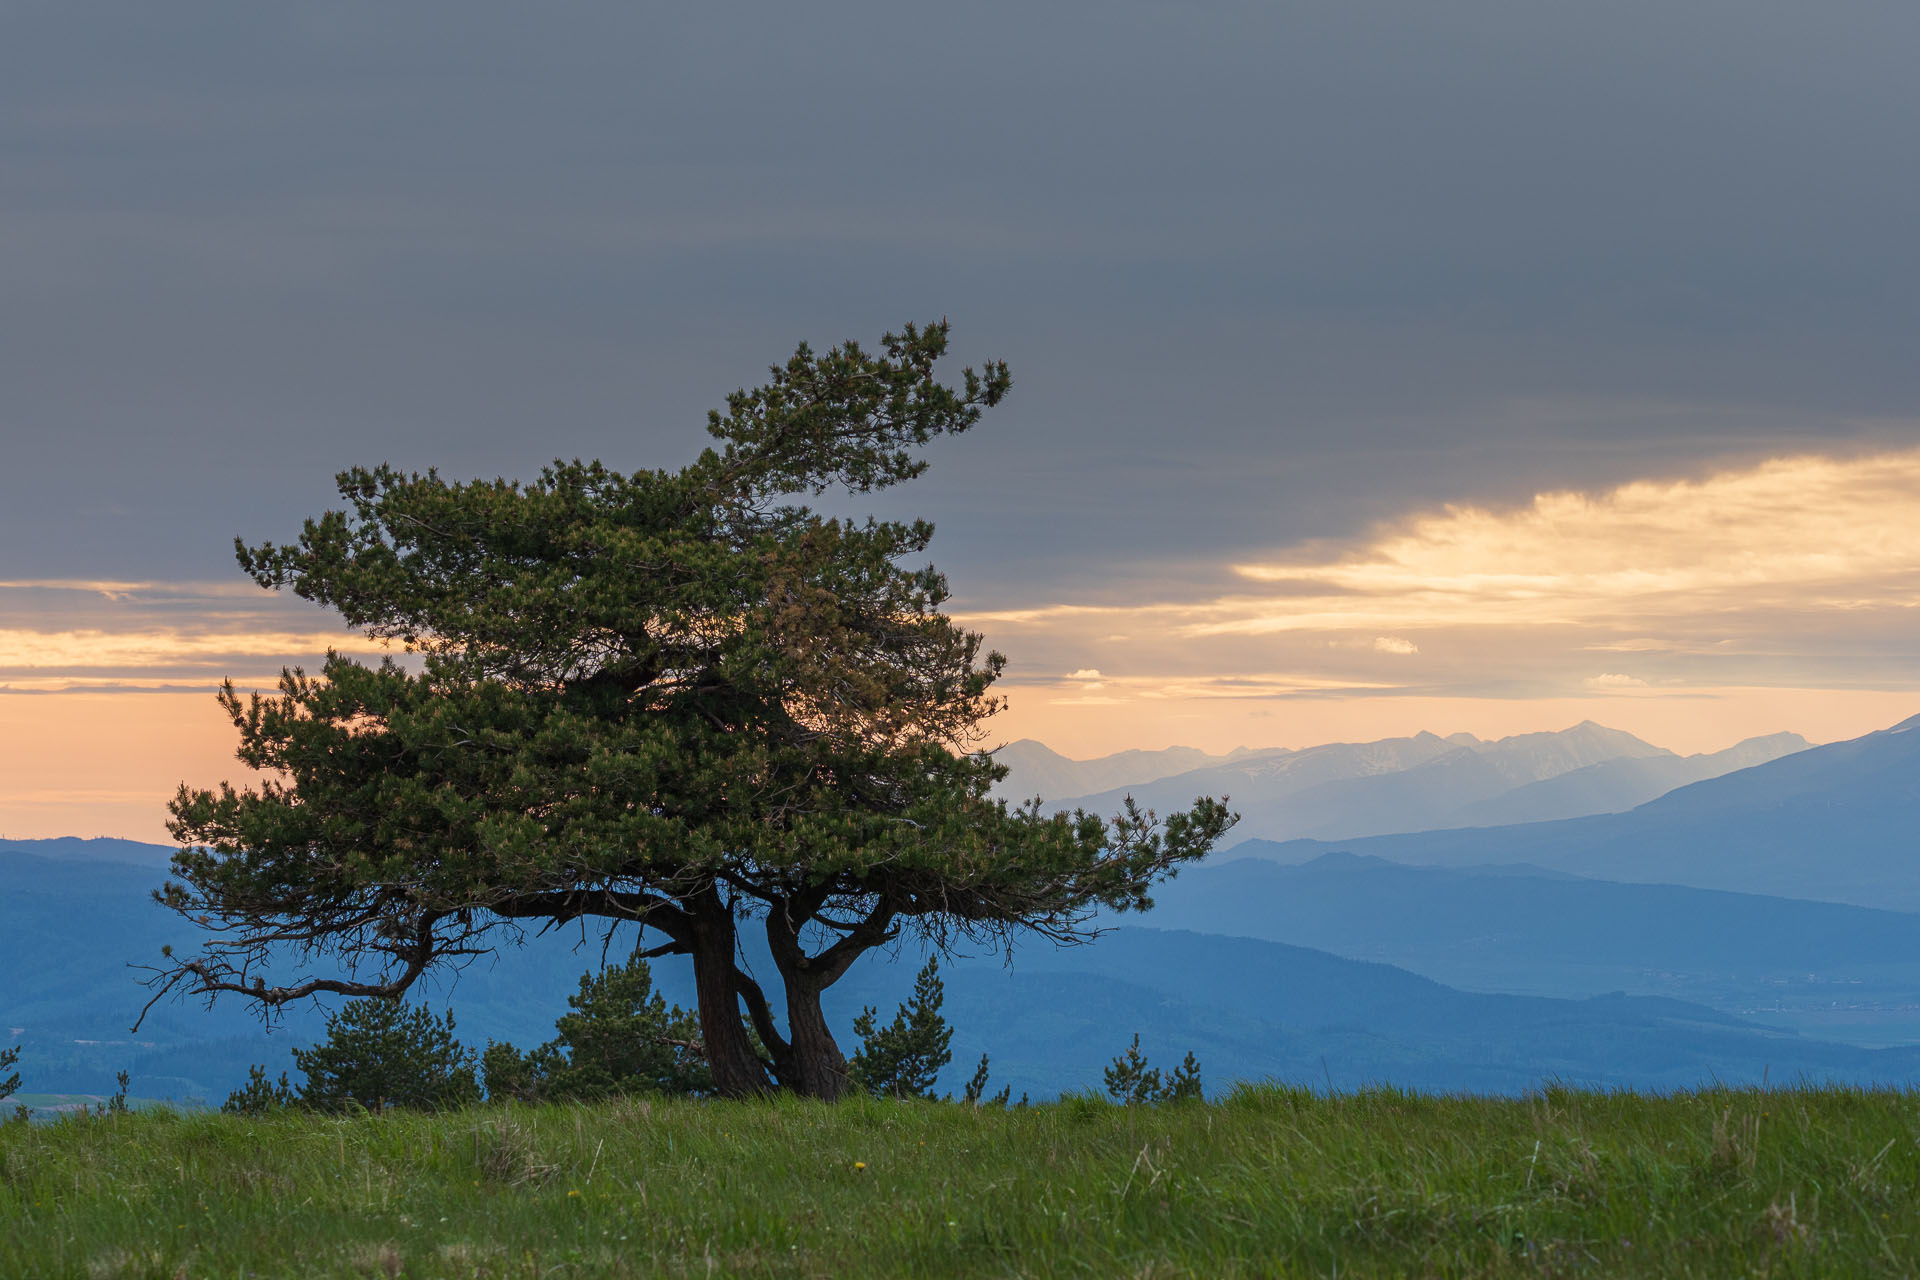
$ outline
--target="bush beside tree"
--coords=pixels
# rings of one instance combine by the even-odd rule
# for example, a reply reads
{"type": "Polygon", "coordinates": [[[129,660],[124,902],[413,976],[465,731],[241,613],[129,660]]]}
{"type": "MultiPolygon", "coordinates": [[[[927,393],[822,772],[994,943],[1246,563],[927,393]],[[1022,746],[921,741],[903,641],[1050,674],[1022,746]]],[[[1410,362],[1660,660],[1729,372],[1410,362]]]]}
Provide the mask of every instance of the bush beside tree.
{"type": "Polygon", "coordinates": [[[316,1109],[335,1110],[357,1106],[371,1112],[394,1108],[429,1110],[456,1108],[480,1100],[475,1053],[456,1040],[453,1012],[437,1017],[426,1007],[409,1007],[394,999],[370,998],[352,1001],[326,1017],[326,1039],[310,1048],[291,1051],[296,1066],[307,1078],[296,1090],[283,1072],[277,1083],[268,1082],[264,1065],[251,1069],[249,1083],[229,1096],[223,1110],[256,1115],[297,1103],[316,1109]]]}
{"type": "Polygon", "coordinates": [[[579,992],[567,1000],[571,1010],[556,1021],[556,1038],[523,1055],[510,1043],[490,1043],[480,1061],[489,1099],[548,1100],[587,1100],[634,1093],[702,1095],[712,1092],[712,1077],[706,1063],[696,1014],[666,1002],[653,988],[648,963],[638,955],[623,966],[581,976],[579,992]]]}
{"type": "Polygon", "coordinates": [[[901,1005],[892,1022],[884,1027],[876,1027],[876,1009],[867,1006],[853,1024],[861,1046],[847,1062],[850,1082],[873,1095],[901,1098],[931,1098],[940,1071],[951,1061],[951,1029],[940,1012],[945,993],[936,958],[930,958],[918,974],[911,999],[901,1005]]]}
{"type": "Polygon", "coordinates": [[[250,1068],[248,1084],[232,1092],[222,1106],[222,1110],[229,1113],[259,1116],[286,1109],[295,1105],[299,1100],[297,1091],[291,1086],[287,1073],[282,1071],[277,1082],[268,1081],[266,1066],[256,1063],[250,1068]]]}
{"type": "Polygon", "coordinates": [[[422,1006],[408,1007],[397,1000],[376,998],[352,1001],[326,1018],[327,1040],[309,1049],[292,1051],[295,1064],[308,1077],[300,1089],[301,1101],[314,1108],[331,1109],[356,1104],[370,1111],[394,1107],[430,1110],[458,1107],[480,1100],[476,1054],[456,1040],[451,1009],[441,1018],[422,1006]]]}

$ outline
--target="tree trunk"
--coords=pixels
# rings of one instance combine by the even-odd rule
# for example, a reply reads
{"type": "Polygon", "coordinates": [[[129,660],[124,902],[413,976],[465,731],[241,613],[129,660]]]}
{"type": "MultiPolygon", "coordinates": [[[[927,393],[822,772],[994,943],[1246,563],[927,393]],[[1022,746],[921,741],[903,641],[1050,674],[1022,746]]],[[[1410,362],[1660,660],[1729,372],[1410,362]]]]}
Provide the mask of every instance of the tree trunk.
{"type": "Polygon", "coordinates": [[[786,1067],[793,1080],[790,1086],[803,1096],[832,1101],[844,1096],[850,1085],[847,1062],[829,1029],[821,1004],[822,993],[839,979],[855,958],[884,936],[884,922],[879,930],[857,930],[817,956],[808,955],[801,942],[799,926],[819,905],[803,899],[774,903],[767,916],[767,933],[771,955],[782,979],[786,995],[789,1041],[786,1067]]]}
{"type": "Polygon", "coordinates": [[[821,1005],[821,995],[825,985],[815,982],[805,970],[784,971],[791,1053],[796,1092],[803,1096],[833,1101],[843,1097],[849,1087],[848,1065],[827,1024],[821,1005]]]}
{"type": "Polygon", "coordinates": [[[700,911],[694,919],[692,955],[701,1032],[716,1094],[726,1097],[748,1097],[771,1092],[765,1068],[753,1049],[742,1022],[738,989],[734,981],[735,933],[732,915],[723,904],[717,911],[700,911]]]}

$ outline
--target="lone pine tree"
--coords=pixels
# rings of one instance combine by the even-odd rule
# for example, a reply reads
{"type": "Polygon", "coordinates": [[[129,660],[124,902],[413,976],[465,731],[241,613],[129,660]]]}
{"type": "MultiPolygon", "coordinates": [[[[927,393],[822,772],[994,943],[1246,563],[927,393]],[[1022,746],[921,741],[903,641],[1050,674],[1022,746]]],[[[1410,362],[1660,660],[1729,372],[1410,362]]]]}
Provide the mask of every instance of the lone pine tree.
{"type": "Polygon", "coordinates": [[[599,463],[554,463],[532,482],[456,482],[379,467],[340,474],[341,508],[307,521],[295,544],[236,545],[241,566],[264,588],[288,588],[417,659],[369,666],[331,653],[319,675],[284,671],[275,697],[220,695],[240,737],[238,758],[270,779],[252,788],[181,789],[170,807],[179,850],[160,900],[209,930],[199,954],[169,958],[153,977],[156,993],[239,994],[270,1008],[322,992],[396,997],[426,973],[511,943],[527,922],[633,922],[662,939],[644,954],[689,956],[714,1091],[739,1096],[781,1087],[828,1099],[846,1090],[848,1066],[822,1014],[821,996],[861,954],[910,930],[942,948],[959,938],[1000,943],[1023,931],[1062,941],[1086,937],[1094,908],[1143,908],[1153,882],[1208,850],[1233,819],[1211,798],[1162,821],[1129,805],[1114,819],[1009,806],[988,796],[1005,771],[977,748],[1004,659],[941,612],[948,585],[930,565],[911,567],[933,536],[930,523],[829,518],[793,500],[834,490],[865,494],[921,475],[921,446],[971,427],[1011,386],[1003,363],[943,384],[933,372],[949,336],[944,323],[888,335],[874,354],[850,342],[818,355],[804,345],[759,388],[732,393],[707,424],[716,442],[687,467],[622,474],[599,463]],[[764,991],[736,961],[738,928],[764,927],[788,1011],[784,1033],[764,991]],[[268,959],[304,966],[294,980],[268,982],[268,959]]]}

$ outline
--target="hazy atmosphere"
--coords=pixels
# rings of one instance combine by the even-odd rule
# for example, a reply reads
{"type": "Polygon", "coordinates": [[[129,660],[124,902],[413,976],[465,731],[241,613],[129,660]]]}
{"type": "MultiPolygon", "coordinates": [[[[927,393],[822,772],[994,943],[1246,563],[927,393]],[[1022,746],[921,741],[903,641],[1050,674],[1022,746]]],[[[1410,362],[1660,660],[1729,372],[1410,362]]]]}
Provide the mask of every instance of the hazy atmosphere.
{"type": "Polygon", "coordinates": [[[1900,4],[1151,4],[660,8],[588,1],[536,9],[503,5],[5,4],[0,25],[0,835],[160,837],[172,788],[232,775],[231,733],[209,693],[359,644],[326,612],[257,590],[234,567],[231,540],[291,537],[349,463],[527,478],[553,457],[598,457],[623,470],[684,464],[705,442],[705,411],[793,351],[947,316],[959,363],[1006,358],[1015,389],[975,431],[932,446],[929,475],[858,509],[931,516],[959,615],[1011,658],[992,741],[1034,737],[1075,758],[1136,747],[1302,746],[1431,730],[1496,736],[1595,721],[1689,753],[1784,729],[1826,743],[1920,712],[1920,366],[1912,357],[1920,289],[1920,170],[1911,163],[1920,9],[1900,4]]]}

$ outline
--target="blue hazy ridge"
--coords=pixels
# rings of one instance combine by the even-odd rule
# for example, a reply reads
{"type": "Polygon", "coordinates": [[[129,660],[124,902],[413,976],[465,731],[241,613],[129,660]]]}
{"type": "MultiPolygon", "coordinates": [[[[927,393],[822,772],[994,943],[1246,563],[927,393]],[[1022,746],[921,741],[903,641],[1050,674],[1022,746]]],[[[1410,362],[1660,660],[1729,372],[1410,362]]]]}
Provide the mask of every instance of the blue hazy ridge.
{"type": "MultiPolygon", "coordinates": [[[[1128,926],[1089,946],[1057,950],[1028,939],[1009,968],[993,956],[956,961],[947,966],[947,1013],[957,1029],[949,1085],[956,1088],[983,1050],[993,1057],[995,1079],[1040,1096],[1098,1084],[1100,1069],[1137,1030],[1150,1054],[1169,1063],[1190,1048],[1200,1056],[1212,1084],[1271,1077],[1346,1087],[1374,1081],[1434,1090],[1517,1091],[1554,1079],[1593,1085],[1662,1088],[1796,1075],[1901,1084],[1920,1072],[1920,1050],[1862,1048],[1799,1036],[1690,1001],[1629,995],[1578,999],[1462,991],[1402,969],[1262,939],[1128,926]]],[[[163,1003],[136,1037],[126,1031],[146,996],[129,964],[153,961],[161,945],[194,946],[196,929],[149,901],[160,876],[154,866],[36,855],[0,850],[0,964],[17,977],[0,1008],[0,1032],[24,1041],[27,1088],[47,1092],[104,1092],[124,1066],[143,1095],[217,1100],[243,1079],[250,1061],[285,1067],[288,1047],[312,1037],[320,1021],[315,1008],[296,1008],[270,1037],[243,1004],[163,1003]]],[[[581,971],[599,964],[601,940],[574,932],[537,939],[419,991],[420,1000],[455,1010],[464,1040],[511,1039],[524,1046],[546,1037],[581,971]]],[[[906,995],[920,956],[907,947],[869,957],[830,993],[829,1012],[846,1029],[863,1003],[889,1008],[906,995]]],[[[670,999],[691,1002],[690,977],[683,961],[656,962],[657,983],[670,999]]],[[[613,940],[616,958],[632,945],[630,930],[613,940]]],[[[1204,889],[1204,869],[1188,878],[1204,889]]]]}

